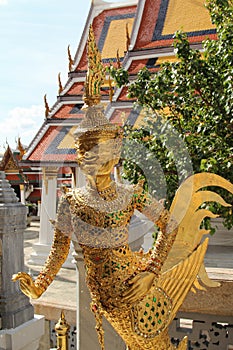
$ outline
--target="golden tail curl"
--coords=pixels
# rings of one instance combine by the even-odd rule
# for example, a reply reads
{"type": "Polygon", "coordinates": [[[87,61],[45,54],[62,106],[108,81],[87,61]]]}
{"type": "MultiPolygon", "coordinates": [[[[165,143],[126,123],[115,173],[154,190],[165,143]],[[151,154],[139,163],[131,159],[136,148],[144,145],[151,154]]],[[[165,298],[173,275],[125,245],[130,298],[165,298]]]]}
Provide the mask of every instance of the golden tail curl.
{"type": "MultiPolygon", "coordinates": [[[[163,267],[163,271],[167,271],[167,270],[181,261],[191,254],[192,251],[201,243],[203,236],[209,233],[209,231],[199,227],[205,217],[215,218],[217,216],[207,209],[200,209],[201,205],[206,202],[215,202],[220,204],[225,207],[230,207],[231,205],[225,202],[221,196],[214,192],[206,189],[206,187],[215,186],[222,188],[233,194],[233,186],[230,182],[218,175],[210,173],[201,173],[188,177],[180,186],[173,200],[170,210],[170,212],[177,222],[178,224],[178,232],[173,246],[163,267]]],[[[200,269],[199,276],[205,285],[213,287],[219,286],[219,284],[209,280],[204,264],[200,269]]]]}

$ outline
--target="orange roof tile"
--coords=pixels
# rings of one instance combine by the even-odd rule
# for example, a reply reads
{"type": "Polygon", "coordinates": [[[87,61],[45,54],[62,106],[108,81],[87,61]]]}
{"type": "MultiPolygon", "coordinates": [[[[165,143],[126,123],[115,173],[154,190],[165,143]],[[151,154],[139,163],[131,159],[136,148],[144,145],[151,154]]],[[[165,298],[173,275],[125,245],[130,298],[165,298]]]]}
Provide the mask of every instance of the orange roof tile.
{"type": "MultiPolygon", "coordinates": [[[[130,25],[130,31],[132,28],[132,23],[136,13],[137,6],[127,6],[120,8],[114,8],[105,10],[96,17],[94,19],[92,24],[95,35],[96,41],[98,45],[100,52],[107,55],[105,58],[104,54],[102,57],[103,61],[108,61],[116,58],[117,50],[120,49],[120,56],[123,57],[124,55],[124,51],[123,46],[126,48],[124,44],[126,41],[126,31],[123,30],[119,33],[117,22],[121,20],[121,26],[126,25],[127,21],[130,25]],[[105,47],[105,42],[107,42],[110,47],[105,47]],[[117,35],[117,39],[112,37],[113,34],[117,35]],[[108,56],[112,52],[112,57],[108,56]]],[[[86,48],[85,48],[80,61],[75,71],[85,71],[87,68],[87,57],[86,48]]]]}
{"type": "Polygon", "coordinates": [[[62,119],[79,118],[77,119],[83,118],[83,112],[81,109],[82,105],[76,104],[78,105],[72,104],[65,104],[60,107],[60,108],[52,117],[52,119],[62,119]]]}
{"type": "Polygon", "coordinates": [[[134,49],[134,50],[170,46],[173,41],[173,35],[178,30],[182,30],[187,33],[187,34],[191,43],[196,43],[202,42],[207,37],[214,39],[216,39],[215,32],[215,28],[210,20],[210,16],[207,9],[205,7],[205,0],[188,1],[178,0],[146,0],[142,18],[134,49]]]}
{"type": "Polygon", "coordinates": [[[34,150],[27,159],[28,160],[34,162],[44,162],[48,161],[55,162],[74,162],[76,153],[74,146],[74,143],[66,144],[62,145],[62,143],[67,136],[72,132],[74,127],[70,126],[60,125],[62,126],[58,126],[52,125],[47,131],[34,150]]]}

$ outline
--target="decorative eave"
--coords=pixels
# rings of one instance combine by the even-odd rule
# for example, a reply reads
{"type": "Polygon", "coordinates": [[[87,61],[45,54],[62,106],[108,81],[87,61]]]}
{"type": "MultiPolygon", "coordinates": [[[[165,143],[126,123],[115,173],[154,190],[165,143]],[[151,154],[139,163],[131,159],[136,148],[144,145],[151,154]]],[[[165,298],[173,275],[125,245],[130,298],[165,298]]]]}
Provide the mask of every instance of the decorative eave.
{"type": "Polygon", "coordinates": [[[86,73],[84,71],[83,74],[82,74],[75,72],[70,72],[69,75],[67,82],[59,96],[62,96],[68,93],[68,92],[71,88],[74,83],[83,83],[83,85],[85,81],[85,77],[86,73]]]}
{"type": "Polygon", "coordinates": [[[131,42],[129,47],[129,51],[132,51],[134,48],[138,34],[140,27],[141,22],[143,15],[144,8],[146,1],[147,0],[139,0],[138,3],[137,12],[133,27],[131,35],[131,42]]]}
{"type": "Polygon", "coordinates": [[[77,167],[78,165],[76,161],[66,162],[64,165],[64,162],[60,161],[37,161],[23,160],[19,163],[23,166],[28,167],[34,167],[38,169],[44,167],[56,167],[58,168],[66,166],[67,167],[77,167]]]}
{"type": "Polygon", "coordinates": [[[49,123],[48,125],[45,121],[33,139],[28,147],[27,151],[23,157],[22,159],[22,163],[29,158],[31,154],[36,147],[47,131],[49,127],[49,123]]]}
{"type": "Polygon", "coordinates": [[[115,110],[120,109],[126,109],[124,108],[131,109],[133,106],[133,102],[131,101],[125,101],[121,102],[115,101],[108,105],[105,111],[105,115],[107,119],[111,120],[111,118],[115,110]]]}
{"type": "Polygon", "coordinates": [[[67,104],[71,104],[73,103],[74,105],[78,103],[83,103],[83,102],[82,98],[80,98],[73,96],[66,97],[60,96],[58,96],[57,99],[56,103],[53,106],[50,113],[48,119],[46,120],[52,119],[54,116],[59,110],[63,105],[67,104]]]}

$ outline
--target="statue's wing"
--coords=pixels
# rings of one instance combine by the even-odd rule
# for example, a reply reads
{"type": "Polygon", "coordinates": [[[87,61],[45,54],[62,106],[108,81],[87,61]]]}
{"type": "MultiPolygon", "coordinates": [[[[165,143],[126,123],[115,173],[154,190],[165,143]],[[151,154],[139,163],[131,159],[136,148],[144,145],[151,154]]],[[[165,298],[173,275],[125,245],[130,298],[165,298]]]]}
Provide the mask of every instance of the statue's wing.
{"type": "Polygon", "coordinates": [[[202,265],[205,254],[208,244],[208,238],[206,238],[204,242],[188,257],[177,265],[172,268],[161,275],[157,283],[158,288],[161,288],[169,298],[171,301],[172,305],[169,318],[170,321],[168,323],[174,318],[178,310],[182,304],[187,294],[192,287],[195,283],[197,276],[202,265]]]}
{"type": "MultiPolygon", "coordinates": [[[[201,208],[204,202],[216,202],[226,207],[231,205],[226,203],[220,195],[212,191],[206,190],[206,187],[211,186],[218,186],[232,193],[233,193],[233,186],[230,182],[215,174],[209,173],[199,173],[187,178],[181,185],[177,191],[171,206],[170,211],[178,224],[178,232],[174,244],[163,267],[162,272],[166,271],[177,264],[191,254],[195,248],[199,245],[204,235],[209,233],[209,231],[199,227],[205,217],[210,217],[212,218],[217,217],[210,210],[201,208]]],[[[215,282],[211,282],[208,278],[203,264],[199,276],[203,278],[203,282],[209,286],[216,286],[215,282]]]]}

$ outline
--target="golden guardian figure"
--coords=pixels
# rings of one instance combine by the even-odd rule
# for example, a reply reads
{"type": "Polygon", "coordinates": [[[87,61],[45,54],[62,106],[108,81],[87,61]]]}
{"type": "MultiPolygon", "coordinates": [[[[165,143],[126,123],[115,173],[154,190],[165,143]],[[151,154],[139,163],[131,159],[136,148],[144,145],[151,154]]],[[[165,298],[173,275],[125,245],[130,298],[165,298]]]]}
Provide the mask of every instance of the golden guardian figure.
{"type": "MultiPolygon", "coordinates": [[[[102,327],[102,315],[108,320],[125,342],[129,350],[172,350],[176,349],[171,343],[168,333],[168,327],[190,289],[195,288],[202,288],[197,279],[198,275],[206,285],[215,285],[208,278],[203,263],[208,241],[201,242],[203,235],[207,232],[199,228],[204,216],[214,216],[209,211],[199,208],[204,201],[216,201],[223,205],[228,206],[220,196],[210,191],[198,191],[204,187],[218,185],[233,193],[233,184],[214,174],[202,173],[189,177],[179,188],[169,211],[143,189],[141,184],[129,185],[114,182],[111,177],[112,168],[119,162],[121,150],[122,134],[119,127],[110,123],[104,115],[104,110],[100,103],[100,88],[104,78],[104,68],[102,67],[100,55],[95,43],[91,27],[88,43],[89,68],[87,74],[85,100],[85,117],[75,132],[75,142],[77,149],[77,161],[87,180],[86,187],[65,190],[59,202],[56,221],[54,223],[54,239],[50,254],[42,270],[34,282],[27,273],[21,272],[13,276],[13,280],[20,280],[21,291],[31,298],[39,298],[51,283],[67,257],[71,239],[77,241],[82,248],[86,270],[86,282],[89,288],[92,300],[91,307],[96,319],[96,328],[102,350],[104,349],[104,335],[102,327]],[[159,227],[159,234],[150,252],[132,252],[128,244],[129,222],[135,210],[139,210],[159,227]]],[[[187,350],[187,340],[185,337],[178,346],[179,350],[187,350]]]]}

